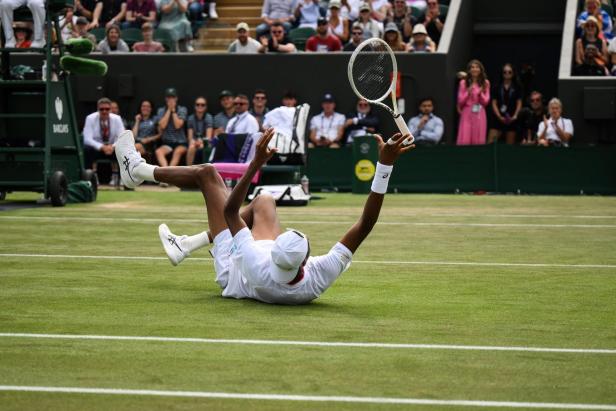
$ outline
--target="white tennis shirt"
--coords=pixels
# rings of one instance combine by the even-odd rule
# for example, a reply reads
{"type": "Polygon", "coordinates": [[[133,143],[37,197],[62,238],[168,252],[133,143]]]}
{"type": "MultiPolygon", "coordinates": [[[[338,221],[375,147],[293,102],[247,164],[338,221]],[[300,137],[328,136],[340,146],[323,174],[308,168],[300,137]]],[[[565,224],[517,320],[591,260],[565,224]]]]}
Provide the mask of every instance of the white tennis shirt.
{"type": "Polygon", "coordinates": [[[224,297],[241,298],[249,298],[269,303],[292,305],[305,304],[319,297],[350,265],[352,257],[351,251],[341,243],[336,243],[326,255],[314,257],[309,257],[304,269],[304,276],[302,280],[292,285],[275,283],[270,274],[271,250],[274,244],[274,240],[263,240],[255,241],[249,228],[243,228],[233,238],[233,247],[231,251],[231,263],[228,283],[222,294],[224,297]]]}

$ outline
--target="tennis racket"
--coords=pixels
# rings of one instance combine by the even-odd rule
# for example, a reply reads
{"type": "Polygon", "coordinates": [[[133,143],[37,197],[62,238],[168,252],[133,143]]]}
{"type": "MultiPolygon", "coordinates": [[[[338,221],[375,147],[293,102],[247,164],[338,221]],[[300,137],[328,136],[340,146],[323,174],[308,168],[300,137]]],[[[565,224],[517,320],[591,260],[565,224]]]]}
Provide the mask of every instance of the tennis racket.
{"type": "MultiPolygon", "coordinates": [[[[364,41],[355,49],[348,63],[348,76],[350,84],[354,92],[358,97],[383,108],[391,114],[398,128],[403,135],[411,135],[403,144],[407,145],[412,144],[414,139],[403,118],[398,112],[396,97],[397,65],[394,53],[385,41],[379,38],[371,38],[364,41]],[[392,100],[392,108],[382,102],[389,96],[392,100]]],[[[387,143],[394,144],[391,138],[387,143]]]]}

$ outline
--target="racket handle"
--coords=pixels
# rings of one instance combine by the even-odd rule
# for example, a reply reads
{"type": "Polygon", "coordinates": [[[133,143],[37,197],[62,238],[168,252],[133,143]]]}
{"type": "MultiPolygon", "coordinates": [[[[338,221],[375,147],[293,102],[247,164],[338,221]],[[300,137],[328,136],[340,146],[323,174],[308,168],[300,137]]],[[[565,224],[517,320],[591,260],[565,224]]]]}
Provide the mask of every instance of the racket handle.
{"type": "Polygon", "coordinates": [[[414,138],[411,133],[407,125],[402,116],[398,114],[397,116],[394,116],[394,120],[398,128],[403,135],[407,135],[411,136],[402,144],[406,145],[410,145],[414,142],[414,138]]]}

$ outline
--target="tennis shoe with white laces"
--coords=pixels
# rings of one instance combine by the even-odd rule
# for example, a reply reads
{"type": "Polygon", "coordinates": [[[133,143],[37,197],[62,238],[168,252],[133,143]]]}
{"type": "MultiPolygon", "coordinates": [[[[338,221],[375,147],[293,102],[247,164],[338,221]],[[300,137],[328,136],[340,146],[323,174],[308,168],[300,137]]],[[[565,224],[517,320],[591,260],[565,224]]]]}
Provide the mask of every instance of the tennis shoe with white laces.
{"type": "Polygon", "coordinates": [[[124,130],[119,136],[115,144],[115,152],[117,160],[120,166],[120,174],[123,185],[131,189],[141,184],[144,180],[136,175],[135,170],[136,167],[145,161],[140,154],[135,148],[135,143],[132,131],[130,130],[124,130]]]}
{"type": "Polygon", "coordinates": [[[182,240],[188,237],[185,235],[181,236],[177,236],[170,232],[169,227],[165,224],[161,224],[159,227],[159,236],[165,251],[167,255],[173,266],[177,266],[185,258],[191,254],[182,246],[182,240]]]}

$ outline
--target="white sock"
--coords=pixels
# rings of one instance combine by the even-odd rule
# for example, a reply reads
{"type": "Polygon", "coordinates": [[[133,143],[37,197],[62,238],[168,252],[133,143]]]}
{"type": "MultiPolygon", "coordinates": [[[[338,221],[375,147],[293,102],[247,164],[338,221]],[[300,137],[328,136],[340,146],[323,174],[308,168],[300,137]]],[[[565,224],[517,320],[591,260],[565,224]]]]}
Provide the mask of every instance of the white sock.
{"type": "Polygon", "coordinates": [[[207,230],[203,232],[192,236],[188,236],[182,240],[182,246],[190,253],[207,245],[210,244],[208,233],[207,230]]]}
{"type": "Polygon", "coordinates": [[[145,160],[139,164],[133,169],[133,173],[139,178],[143,179],[143,180],[152,182],[156,182],[154,175],[154,170],[158,167],[146,163],[145,160]]]}

